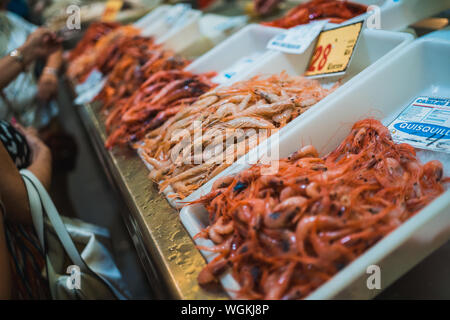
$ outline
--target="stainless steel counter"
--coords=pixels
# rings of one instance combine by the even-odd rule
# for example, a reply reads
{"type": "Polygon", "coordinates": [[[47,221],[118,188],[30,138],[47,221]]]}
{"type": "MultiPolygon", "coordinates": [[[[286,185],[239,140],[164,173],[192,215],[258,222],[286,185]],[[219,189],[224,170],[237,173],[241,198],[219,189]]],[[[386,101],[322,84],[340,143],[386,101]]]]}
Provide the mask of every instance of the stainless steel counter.
{"type": "Polygon", "coordinates": [[[126,203],[129,211],[123,216],[140,258],[157,298],[182,299],[223,299],[228,297],[223,291],[215,293],[203,290],[199,286],[196,277],[206,263],[178,218],[178,212],[170,206],[166,199],[158,191],[155,184],[147,178],[148,170],[133,150],[117,150],[109,151],[104,148],[105,130],[98,111],[98,107],[95,103],[77,106],[82,121],[90,136],[98,156],[105,170],[110,181],[119,191],[126,203]]]}

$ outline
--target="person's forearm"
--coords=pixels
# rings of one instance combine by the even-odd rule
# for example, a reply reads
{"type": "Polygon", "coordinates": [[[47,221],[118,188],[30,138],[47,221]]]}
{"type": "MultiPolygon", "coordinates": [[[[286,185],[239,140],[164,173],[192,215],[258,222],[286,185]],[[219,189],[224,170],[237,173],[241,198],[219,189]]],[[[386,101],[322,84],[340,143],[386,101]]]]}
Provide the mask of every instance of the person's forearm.
{"type": "MultiPolygon", "coordinates": [[[[39,154],[33,162],[27,169],[33,173],[48,191],[50,189],[51,181],[51,166],[52,162],[51,153],[49,149],[44,152],[39,152],[39,154]]],[[[42,146],[46,148],[46,146],[42,146]]]]}
{"type": "Polygon", "coordinates": [[[62,64],[63,59],[62,58],[62,49],[56,51],[48,57],[46,64],[46,67],[48,67],[57,71],[59,71],[60,68],[62,64]]]}
{"type": "Polygon", "coordinates": [[[5,300],[11,298],[11,277],[9,253],[7,249],[6,239],[5,234],[3,217],[1,215],[2,213],[0,212],[0,300],[5,300]]]}
{"type": "Polygon", "coordinates": [[[21,46],[23,47],[18,48],[23,57],[23,62],[18,61],[17,59],[8,55],[4,57],[0,58],[0,90],[6,87],[12,81],[22,72],[23,72],[25,67],[29,65],[34,59],[33,55],[30,51],[26,46],[21,46]]]}
{"type": "Polygon", "coordinates": [[[4,88],[21,73],[23,68],[21,64],[19,63],[13,58],[9,56],[4,56],[6,57],[0,58],[0,70],[3,70],[0,74],[0,91],[4,88]]]}
{"type": "Polygon", "coordinates": [[[0,184],[0,193],[2,197],[2,200],[6,210],[6,218],[14,222],[31,223],[31,216],[29,207],[28,194],[24,183],[19,172],[2,143],[0,143],[0,176],[2,180],[0,184]]]}

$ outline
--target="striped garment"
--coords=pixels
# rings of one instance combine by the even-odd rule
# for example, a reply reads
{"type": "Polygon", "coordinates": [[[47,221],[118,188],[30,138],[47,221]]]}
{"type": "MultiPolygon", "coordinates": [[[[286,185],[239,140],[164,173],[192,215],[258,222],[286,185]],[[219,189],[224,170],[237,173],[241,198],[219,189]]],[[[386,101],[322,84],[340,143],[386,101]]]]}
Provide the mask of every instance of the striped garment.
{"type": "Polygon", "coordinates": [[[14,163],[19,170],[28,167],[31,163],[31,151],[24,135],[19,132],[16,128],[6,121],[0,120],[0,143],[4,143],[3,144],[6,150],[14,163]]]}
{"type": "Polygon", "coordinates": [[[45,259],[37,237],[32,226],[23,226],[5,221],[5,228],[6,240],[11,259],[11,266],[13,282],[13,299],[26,300],[32,299],[34,300],[51,299],[48,283],[46,276],[45,259]]]}

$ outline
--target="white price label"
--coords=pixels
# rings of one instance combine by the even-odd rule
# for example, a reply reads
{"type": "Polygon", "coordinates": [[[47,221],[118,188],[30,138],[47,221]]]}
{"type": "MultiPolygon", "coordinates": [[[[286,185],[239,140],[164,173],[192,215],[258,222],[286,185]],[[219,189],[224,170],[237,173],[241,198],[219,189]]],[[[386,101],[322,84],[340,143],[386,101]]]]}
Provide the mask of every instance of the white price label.
{"type": "Polygon", "coordinates": [[[413,101],[408,107],[403,110],[400,114],[388,127],[391,133],[393,140],[398,143],[407,143],[417,148],[450,153],[450,98],[441,98],[421,96],[413,101]]]}
{"type": "Polygon", "coordinates": [[[238,60],[232,65],[228,68],[221,72],[215,77],[212,80],[217,83],[222,84],[227,82],[238,74],[244,70],[248,70],[249,67],[254,64],[254,62],[261,58],[264,52],[257,52],[250,55],[244,57],[238,60]]]}
{"type": "Polygon", "coordinates": [[[327,24],[327,20],[322,20],[318,21],[315,21],[308,24],[296,26],[276,36],[269,41],[267,48],[293,54],[299,54],[303,53],[320,33],[325,25],[327,24]]]}
{"type": "Polygon", "coordinates": [[[82,104],[91,102],[100,92],[104,86],[106,82],[106,79],[102,79],[94,85],[88,90],[84,91],[83,93],[79,94],[75,100],[75,104],[82,104]]]}
{"type": "Polygon", "coordinates": [[[176,4],[168,11],[165,20],[166,24],[170,26],[173,26],[181,24],[186,18],[189,12],[192,10],[191,5],[187,4],[176,4]]]}
{"type": "Polygon", "coordinates": [[[93,69],[87,78],[84,82],[79,84],[75,87],[75,91],[77,95],[79,95],[87,91],[100,82],[103,78],[103,74],[97,69],[93,69]]]}

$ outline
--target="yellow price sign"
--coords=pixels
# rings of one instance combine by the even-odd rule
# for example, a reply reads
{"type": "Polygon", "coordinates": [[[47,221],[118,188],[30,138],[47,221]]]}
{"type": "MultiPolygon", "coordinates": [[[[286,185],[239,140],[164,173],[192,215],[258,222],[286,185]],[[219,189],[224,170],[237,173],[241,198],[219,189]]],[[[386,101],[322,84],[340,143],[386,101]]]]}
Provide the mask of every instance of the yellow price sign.
{"type": "Polygon", "coordinates": [[[363,22],[359,22],[347,25],[329,30],[322,31],[319,36],[307,70],[304,76],[311,76],[331,74],[345,71],[350,61],[361,30],[362,28],[363,22]]]}
{"type": "Polygon", "coordinates": [[[103,13],[101,20],[106,22],[107,21],[114,21],[117,15],[117,14],[121,9],[123,5],[123,1],[121,0],[108,0],[106,3],[104,12],[103,13]]]}

